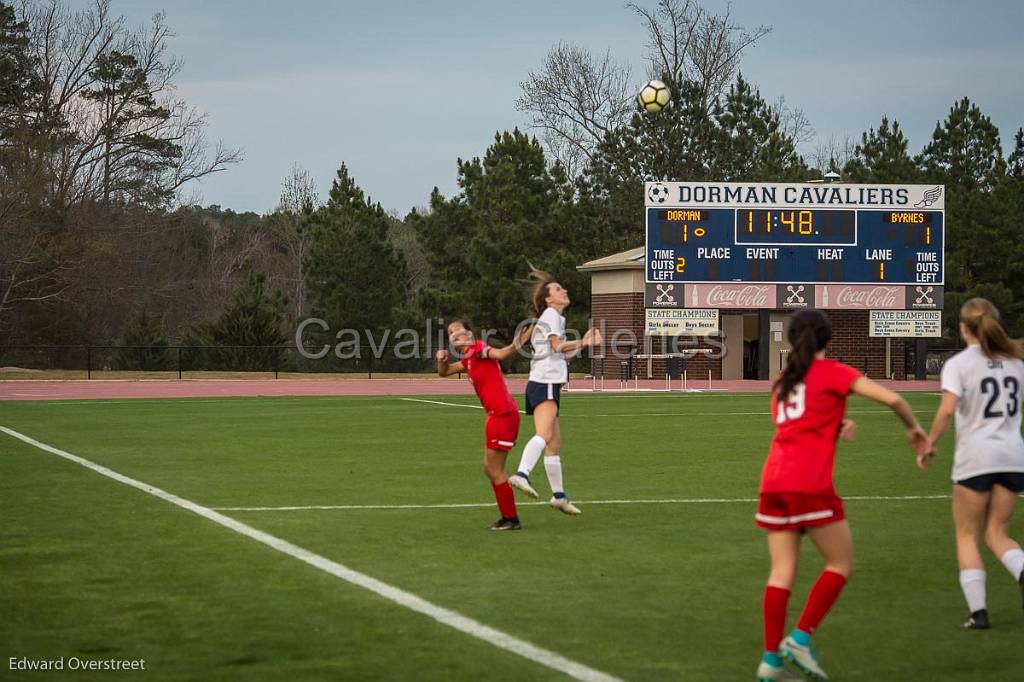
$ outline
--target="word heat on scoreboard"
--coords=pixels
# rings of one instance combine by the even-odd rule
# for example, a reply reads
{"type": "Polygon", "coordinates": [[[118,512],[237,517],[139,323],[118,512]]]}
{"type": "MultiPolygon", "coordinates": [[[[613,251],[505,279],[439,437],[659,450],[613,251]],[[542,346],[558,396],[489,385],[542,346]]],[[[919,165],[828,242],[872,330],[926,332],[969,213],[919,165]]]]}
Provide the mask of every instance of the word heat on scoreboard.
{"type": "Polygon", "coordinates": [[[646,182],[646,282],[686,282],[829,283],[903,285],[944,284],[944,187],[940,185],[862,185],[858,184],[696,183],[646,182]]]}

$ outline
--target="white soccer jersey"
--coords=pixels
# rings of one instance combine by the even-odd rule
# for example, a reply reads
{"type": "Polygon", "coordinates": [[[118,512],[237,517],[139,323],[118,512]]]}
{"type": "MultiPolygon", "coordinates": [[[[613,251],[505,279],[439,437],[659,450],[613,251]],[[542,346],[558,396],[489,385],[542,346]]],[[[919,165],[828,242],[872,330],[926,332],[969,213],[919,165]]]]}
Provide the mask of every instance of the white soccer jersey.
{"type": "Polygon", "coordinates": [[[988,473],[1007,472],[1024,472],[1024,440],[1021,435],[1021,412],[1024,384],[1024,362],[1011,358],[992,360],[985,356],[979,345],[975,344],[956,354],[944,364],[941,374],[941,388],[959,397],[955,418],[956,444],[952,480],[957,481],[988,473]]]}
{"type": "Polygon", "coordinates": [[[548,307],[539,318],[532,333],[531,340],[533,351],[529,380],[541,383],[565,383],[568,378],[567,364],[563,353],[553,351],[548,337],[553,334],[564,340],[565,336],[565,319],[556,309],[548,307]]]}

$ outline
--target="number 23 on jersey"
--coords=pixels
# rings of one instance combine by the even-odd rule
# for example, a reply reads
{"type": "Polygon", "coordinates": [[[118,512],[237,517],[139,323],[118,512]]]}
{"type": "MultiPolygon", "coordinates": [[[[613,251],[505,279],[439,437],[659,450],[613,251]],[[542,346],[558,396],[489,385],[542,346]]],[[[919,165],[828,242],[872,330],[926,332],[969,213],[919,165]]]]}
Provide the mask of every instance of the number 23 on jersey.
{"type": "MultiPolygon", "coordinates": [[[[980,392],[989,397],[984,409],[984,415],[985,419],[1004,417],[1004,412],[998,409],[1001,397],[1000,384],[996,378],[990,376],[982,379],[980,386],[980,392]]],[[[1019,383],[1015,377],[1007,376],[1003,380],[1003,386],[1006,390],[1008,395],[1005,403],[1006,411],[1009,417],[1015,417],[1020,407],[1019,393],[1020,389],[1019,383]]]]}

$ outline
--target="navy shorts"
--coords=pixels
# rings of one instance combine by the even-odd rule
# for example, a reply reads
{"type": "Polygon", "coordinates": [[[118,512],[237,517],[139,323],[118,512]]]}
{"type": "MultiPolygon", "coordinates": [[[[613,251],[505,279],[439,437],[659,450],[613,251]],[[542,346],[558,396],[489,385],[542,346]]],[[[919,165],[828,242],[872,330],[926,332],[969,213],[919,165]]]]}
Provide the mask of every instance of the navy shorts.
{"type": "Polygon", "coordinates": [[[1024,472],[1000,472],[980,475],[961,480],[956,482],[958,484],[978,492],[990,492],[995,485],[999,485],[1013,492],[1019,493],[1024,491],[1024,472]]]}
{"type": "Polygon", "coordinates": [[[556,404],[556,415],[560,410],[560,392],[563,384],[559,383],[541,383],[532,381],[528,381],[525,394],[526,404],[526,415],[532,415],[536,406],[548,400],[554,400],[556,404]]]}

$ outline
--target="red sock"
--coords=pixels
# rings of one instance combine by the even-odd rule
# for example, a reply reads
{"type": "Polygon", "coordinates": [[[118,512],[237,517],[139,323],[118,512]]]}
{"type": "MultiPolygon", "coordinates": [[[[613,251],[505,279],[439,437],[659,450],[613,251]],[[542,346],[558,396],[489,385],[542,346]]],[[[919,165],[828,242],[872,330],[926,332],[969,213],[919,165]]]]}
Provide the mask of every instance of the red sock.
{"type": "Polygon", "coordinates": [[[785,625],[787,607],[790,594],[789,590],[768,585],[765,589],[763,599],[764,631],[765,652],[777,652],[782,639],[785,625]]]}
{"type": "Polygon", "coordinates": [[[796,627],[809,634],[813,633],[838,598],[846,583],[846,578],[840,574],[830,571],[823,571],[810,591],[806,605],[796,627]]]}
{"type": "Polygon", "coordinates": [[[505,518],[517,518],[517,514],[514,493],[507,480],[500,484],[492,484],[492,486],[500,513],[505,518]]]}

